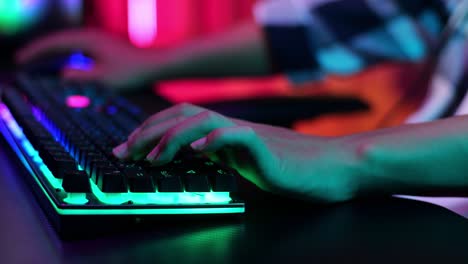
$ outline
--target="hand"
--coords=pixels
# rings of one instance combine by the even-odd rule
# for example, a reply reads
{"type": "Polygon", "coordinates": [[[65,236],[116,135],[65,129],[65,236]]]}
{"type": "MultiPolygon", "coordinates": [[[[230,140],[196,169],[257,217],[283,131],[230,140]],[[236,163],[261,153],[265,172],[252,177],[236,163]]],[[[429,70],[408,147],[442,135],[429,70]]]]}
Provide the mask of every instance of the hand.
{"type": "Polygon", "coordinates": [[[342,149],[339,138],[323,138],[302,135],[288,129],[258,124],[226,117],[215,112],[189,104],[180,104],[158,113],[149,118],[129,136],[127,141],[114,149],[114,155],[121,159],[145,159],[157,166],[169,162],[182,147],[190,146],[194,149],[206,153],[210,158],[224,163],[234,168],[244,177],[262,189],[273,192],[289,195],[308,200],[331,202],[342,201],[352,198],[354,189],[351,176],[353,171],[352,161],[342,149]]]}
{"type": "Polygon", "coordinates": [[[72,69],[64,69],[63,74],[63,78],[84,81],[98,81],[120,90],[128,89],[138,83],[145,81],[148,76],[143,51],[134,47],[126,41],[97,30],[83,29],[79,30],[66,31],[53,34],[34,42],[22,49],[17,55],[17,62],[21,64],[27,63],[37,58],[49,55],[59,52],[72,52],[77,50],[81,51],[95,59],[96,63],[92,69],[87,71],[72,69]]]}

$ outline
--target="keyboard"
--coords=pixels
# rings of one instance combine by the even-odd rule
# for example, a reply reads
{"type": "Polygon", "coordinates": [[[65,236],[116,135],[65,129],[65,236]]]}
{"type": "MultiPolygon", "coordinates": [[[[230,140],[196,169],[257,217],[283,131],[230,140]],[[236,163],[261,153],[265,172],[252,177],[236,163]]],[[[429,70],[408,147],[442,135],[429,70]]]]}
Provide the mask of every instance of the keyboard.
{"type": "Polygon", "coordinates": [[[91,84],[66,83],[53,78],[19,74],[13,84],[0,84],[0,131],[10,149],[15,155],[26,181],[33,191],[38,202],[59,234],[81,233],[100,222],[105,227],[119,227],[149,222],[170,217],[170,219],[193,216],[233,215],[243,213],[246,205],[238,198],[237,177],[237,171],[215,162],[205,156],[188,148],[181,150],[170,163],[157,167],[143,161],[125,162],[116,159],[112,154],[112,149],[126,140],[128,135],[148,117],[142,110],[125,99],[95,85],[91,84]]]}

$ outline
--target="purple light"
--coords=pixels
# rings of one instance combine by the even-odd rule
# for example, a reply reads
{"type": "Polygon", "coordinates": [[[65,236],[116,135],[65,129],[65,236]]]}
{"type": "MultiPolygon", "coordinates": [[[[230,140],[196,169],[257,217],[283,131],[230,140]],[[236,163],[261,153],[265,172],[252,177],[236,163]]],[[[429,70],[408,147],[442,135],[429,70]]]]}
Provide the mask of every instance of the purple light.
{"type": "Polygon", "coordinates": [[[66,15],[66,17],[69,21],[78,24],[81,18],[81,14],[83,7],[83,5],[82,0],[61,0],[62,9],[66,15]]]}
{"type": "Polygon", "coordinates": [[[88,107],[91,103],[91,101],[88,97],[81,95],[71,95],[66,98],[66,105],[70,108],[84,108],[88,107]]]}
{"type": "Polygon", "coordinates": [[[116,114],[118,110],[117,107],[113,106],[108,106],[107,109],[107,113],[111,115],[112,115],[116,114]]]}
{"type": "Polygon", "coordinates": [[[429,197],[417,196],[399,195],[395,195],[395,197],[406,199],[410,199],[429,203],[441,206],[458,214],[466,218],[468,218],[468,198],[464,197],[429,197]]]}
{"type": "Polygon", "coordinates": [[[76,70],[88,71],[92,69],[94,65],[94,63],[92,59],[88,57],[81,53],[73,53],[69,58],[68,63],[65,68],[77,69],[76,70]]]}
{"type": "Polygon", "coordinates": [[[1,102],[0,107],[0,116],[5,122],[10,130],[14,135],[17,138],[23,138],[24,136],[22,130],[14,120],[14,119],[7,107],[3,104],[1,102]]]}

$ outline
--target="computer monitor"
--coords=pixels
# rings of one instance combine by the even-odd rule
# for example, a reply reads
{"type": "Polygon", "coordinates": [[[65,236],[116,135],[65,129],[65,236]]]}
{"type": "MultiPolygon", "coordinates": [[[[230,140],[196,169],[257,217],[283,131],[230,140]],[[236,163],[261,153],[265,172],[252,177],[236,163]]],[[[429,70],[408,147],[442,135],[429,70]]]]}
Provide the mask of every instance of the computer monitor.
{"type": "Polygon", "coordinates": [[[83,21],[83,12],[85,8],[85,1],[81,0],[0,0],[0,70],[10,68],[13,64],[14,53],[22,46],[33,39],[56,30],[79,26],[83,21]]]}

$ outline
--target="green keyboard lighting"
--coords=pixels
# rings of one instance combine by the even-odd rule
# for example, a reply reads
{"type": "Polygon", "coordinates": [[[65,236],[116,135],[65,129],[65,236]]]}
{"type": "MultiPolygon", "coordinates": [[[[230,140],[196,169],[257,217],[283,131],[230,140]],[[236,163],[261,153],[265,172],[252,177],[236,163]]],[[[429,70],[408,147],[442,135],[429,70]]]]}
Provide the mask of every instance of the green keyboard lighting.
{"type": "MultiPolygon", "coordinates": [[[[40,157],[38,152],[27,138],[7,107],[3,104],[0,104],[0,116],[4,123],[19,145],[25,155],[36,164],[34,164],[51,187],[64,194],[63,203],[73,205],[82,205],[88,203],[91,198],[96,199],[103,204],[112,205],[130,204],[141,205],[203,205],[210,204],[221,205],[231,203],[232,199],[229,192],[190,192],[168,193],[155,192],[149,193],[134,193],[130,192],[122,193],[103,193],[91,179],[90,182],[92,193],[68,193],[63,190],[62,185],[62,180],[55,177],[40,157]]],[[[217,213],[236,213],[243,212],[244,208],[213,208],[216,210],[210,210],[210,208],[197,208],[195,209],[158,209],[166,211],[160,211],[157,213],[217,213]]],[[[74,212],[78,214],[87,210],[75,211],[74,212]]],[[[146,210],[140,210],[139,213],[144,213],[146,210]]],[[[98,214],[95,209],[93,214],[98,214]]],[[[116,214],[120,210],[114,210],[116,214]]]]}

